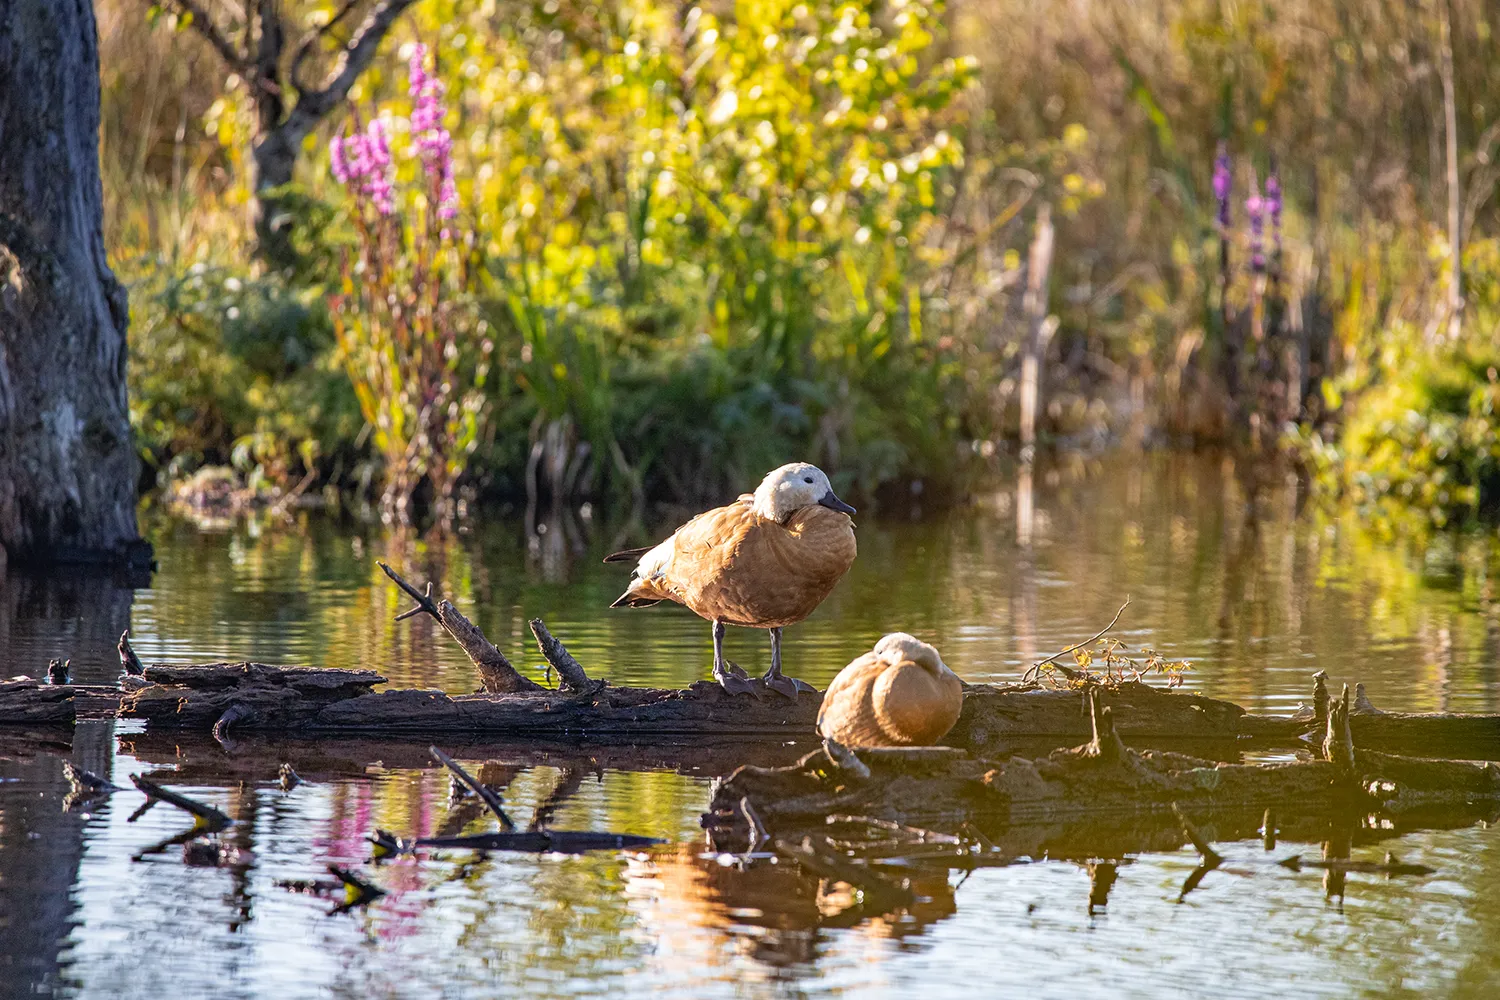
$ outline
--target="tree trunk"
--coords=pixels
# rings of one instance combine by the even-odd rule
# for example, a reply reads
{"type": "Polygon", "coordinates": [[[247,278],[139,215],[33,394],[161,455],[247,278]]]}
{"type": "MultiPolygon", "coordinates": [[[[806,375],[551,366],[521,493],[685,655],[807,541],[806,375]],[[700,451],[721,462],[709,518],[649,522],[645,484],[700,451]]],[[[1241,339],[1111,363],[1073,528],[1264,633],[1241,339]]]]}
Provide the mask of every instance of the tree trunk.
{"type": "Polygon", "coordinates": [[[296,259],[290,236],[293,221],[275,191],[293,180],[297,154],[302,136],[289,137],[284,126],[261,133],[252,145],[252,182],[253,198],[252,213],[257,242],[257,251],[272,267],[285,267],[295,263],[296,259]]]}
{"type": "Polygon", "coordinates": [[[127,297],[107,266],[102,231],[102,192],[99,168],[99,81],[96,24],[89,0],[0,0],[0,197],[0,546],[18,563],[105,561],[150,552],[139,539],[135,514],[137,466],[126,405],[127,297]]]}

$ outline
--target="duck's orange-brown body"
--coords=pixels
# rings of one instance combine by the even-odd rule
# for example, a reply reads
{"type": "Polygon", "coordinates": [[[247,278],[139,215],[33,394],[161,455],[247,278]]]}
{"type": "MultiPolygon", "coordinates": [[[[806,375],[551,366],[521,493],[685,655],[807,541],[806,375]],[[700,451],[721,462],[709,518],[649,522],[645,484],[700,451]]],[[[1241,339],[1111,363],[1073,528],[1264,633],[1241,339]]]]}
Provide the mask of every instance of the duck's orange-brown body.
{"type": "Polygon", "coordinates": [[[852,565],[857,553],[853,523],[847,514],[814,504],[798,509],[783,524],[757,513],[749,494],[734,503],[699,514],[641,560],[639,571],[621,602],[636,605],[668,600],[683,604],[702,618],[737,626],[768,629],[784,627],[803,620],[817,608],[852,565]]]}
{"type": "Polygon", "coordinates": [[[837,675],[825,694],[818,721],[819,734],[850,747],[932,746],[948,733],[960,715],[963,699],[962,683],[942,661],[934,648],[900,632],[884,637],[873,651],[854,660],[837,675]]]}

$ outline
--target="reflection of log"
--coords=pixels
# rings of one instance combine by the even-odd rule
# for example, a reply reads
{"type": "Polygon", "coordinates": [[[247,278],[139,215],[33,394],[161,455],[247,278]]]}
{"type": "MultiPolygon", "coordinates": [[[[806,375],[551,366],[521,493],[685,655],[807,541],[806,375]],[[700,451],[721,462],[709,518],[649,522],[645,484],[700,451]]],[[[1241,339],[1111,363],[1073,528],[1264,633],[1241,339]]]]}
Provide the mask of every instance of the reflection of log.
{"type": "MultiPolygon", "coordinates": [[[[268,784],[276,780],[282,763],[289,763],[303,780],[316,783],[372,778],[368,762],[379,759],[387,769],[425,770],[437,766],[429,754],[426,740],[400,738],[300,737],[277,733],[253,734],[236,740],[234,755],[228,757],[209,735],[166,731],[120,735],[121,750],[145,764],[164,766],[147,777],[200,786],[268,784]]],[[[450,740],[444,744],[458,757],[481,760],[516,770],[536,766],[575,768],[583,772],[672,770],[698,777],[724,776],[748,761],[770,767],[793,763],[814,743],[790,747],[778,741],[724,739],[710,746],[700,741],[661,740],[648,743],[576,743],[553,740],[491,739],[450,740]]],[[[481,771],[480,780],[493,780],[481,771]]]]}
{"type": "MultiPolygon", "coordinates": [[[[1325,760],[1255,765],[1219,764],[1174,753],[1132,750],[1119,745],[1106,709],[1095,714],[1098,731],[1091,743],[1034,760],[1015,758],[999,764],[949,749],[862,750],[855,752],[862,766],[857,770],[839,765],[826,749],[815,751],[791,767],[775,769],[744,767],[719,786],[704,822],[716,844],[742,845],[749,837],[739,800],[748,798],[772,837],[823,826],[829,814],[852,812],[901,823],[951,826],[976,817],[1002,818],[1012,823],[1050,821],[1073,815],[1164,810],[1178,802],[1183,807],[1263,809],[1269,805],[1376,810],[1398,813],[1421,807],[1500,802],[1500,764],[1416,759],[1356,751],[1351,765],[1325,760]]],[[[1347,725],[1339,725],[1339,743],[1347,745],[1347,725]]],[[[1342,722],[1348,716],[1337,710],[1332,716],[1342,722]]]]}

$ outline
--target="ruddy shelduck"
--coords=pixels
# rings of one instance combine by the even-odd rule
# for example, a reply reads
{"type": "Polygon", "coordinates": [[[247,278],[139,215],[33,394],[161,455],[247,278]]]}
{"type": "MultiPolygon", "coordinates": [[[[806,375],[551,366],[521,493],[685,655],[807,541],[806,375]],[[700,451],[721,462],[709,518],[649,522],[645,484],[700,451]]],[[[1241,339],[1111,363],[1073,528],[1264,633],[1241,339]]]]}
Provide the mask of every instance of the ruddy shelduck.
{"type": "Polygon", "coordinates": [[[873,650],[852,661],[835,678],[825,694],[817,722],[820,735],[850,747],[933,746],[948,733],[960,715],[963,699],[962,681],[946,666],[936,648],[905,633],[889,633],[878,641],[873,650]]]}
{"type": "Polygon", "coordinates": [[[852,565],[856,555],[852,507],[836,497],[825,473],[809,463],[792,463],[768,473],[754,493],[741,495],[735,503],[698,514],[657,546],[612,554],[605,562],[639,558],[629,586],[611,607],[646,607],[665,601],[678,602],[713,624],[713,678],[729,693],[759,693],[757,686],[723,658],[722,641],[726,625],[770,630],[771,664],[759,683],[793,698],[810,686],[781,674],[781,635],[783,627],[802,621],[818,607],[852,565]]]}

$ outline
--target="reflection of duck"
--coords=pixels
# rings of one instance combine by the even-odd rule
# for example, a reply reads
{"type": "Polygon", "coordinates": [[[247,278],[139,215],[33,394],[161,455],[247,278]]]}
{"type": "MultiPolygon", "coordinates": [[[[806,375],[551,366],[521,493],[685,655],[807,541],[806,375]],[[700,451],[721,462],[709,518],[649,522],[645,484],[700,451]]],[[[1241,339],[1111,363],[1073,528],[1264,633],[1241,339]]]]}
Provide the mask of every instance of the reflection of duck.
{"type": "Polygon", "coordinates": [[[836,497],[825,473],[808,463],[792,463],[770,472],[753,494],[742,495],[735,503],[699,514],[657,546],[612,554],[606,562],[640,557],[628,589],[612,606],[645,607],[670,599],[713,623],[714,657],[713,676],[729,693],[756,692],[754,685],[726,668],[721,648],[725,624],[771,631],[771,664],[762,682],[794,699],[807,685],[782,676],[780,666],[781,628],[803,620],[816,609],[851,566],[857,552],[851,515],[855,510],[836,497]]]}
{"type": "Polygon", "coordinates": [[[657,955],[692,956],[683,965],[697,965],[696,957],[712,956],[707,964],[719,964],[727,944],[774,969],[816,962],[831,929],[855,929],[877,938],[898,938],[920,933],[925,927],[956,912],[954,894],[945,872],[922,873],[905,882],[917,898],[909,907],[883,913],[868,907],[856,890],[844,883],[815,877],[794,864],[721,865],[715,856],[701,857],[695,844],[632,858],[627,873],[629,891],[651,935],[671,947],[657,955]]]}
{"type": "Polygon", "coordinates": [[[962,683],[943,661],[935,648],[903,632],[885,635],[874,648],[845,667],[828,687],[818,719],[819,734],[849,746],[918,746],[935,744],[950,730],[959,717],[963,700],[962,683]]]}

